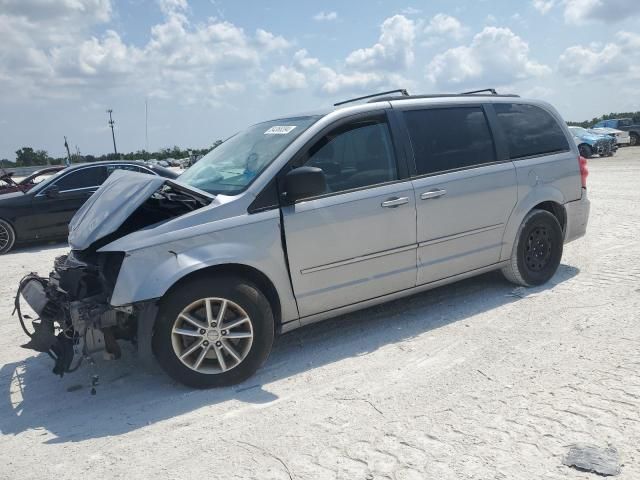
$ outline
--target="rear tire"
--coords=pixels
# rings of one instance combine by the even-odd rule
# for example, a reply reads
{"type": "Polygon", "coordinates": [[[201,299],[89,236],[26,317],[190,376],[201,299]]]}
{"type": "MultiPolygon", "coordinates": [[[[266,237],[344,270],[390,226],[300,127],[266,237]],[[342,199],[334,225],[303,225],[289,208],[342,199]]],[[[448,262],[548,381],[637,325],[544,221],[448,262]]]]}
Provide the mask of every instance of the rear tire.
{"type": "Polygon", "coordinates": [[[578,148],[581,156],[588,159],[592,157],[593,155],[593,150],[590,145],[585,144],[581,144],[578,148]]]}
{"type": "Polygon", "coordinates": [[[560,263],[563,250],[563,233],[559,223],[554,215],[544,210],[534,209],[525,217],[518,231],[509,264],[501,270],[507,280],[518,285],[527,286],[541,285],[553,277],[560,263]]]}
{"type": "Polygon", "coordinates": [[[242,278],[234,276],[215,277],[200,275],[187,281],[164,296],[160,303],[153,338],[153,347],[157,360],[166,373],[178,382],[193,388],[205,388],[229,386],[244,381],[258,370],[268,357],[274,340],[274,319],[270,304],[264,294],[252,283],[242,278]]]}
{"type": "Polygon", "coordinates": [[[631,134],[630,137],[630,141],[629,145],[632,146],[636,146],[640,145],[640,137],[636,134],[631,134]]]}
{"type": "Polygon", "coordinates": [[[4,220],[0,219],[0,255],[4,254],[10,251],[13,247],[15,243],[16,237],[14,228],[12,227],[10,223],[4,220]]]}

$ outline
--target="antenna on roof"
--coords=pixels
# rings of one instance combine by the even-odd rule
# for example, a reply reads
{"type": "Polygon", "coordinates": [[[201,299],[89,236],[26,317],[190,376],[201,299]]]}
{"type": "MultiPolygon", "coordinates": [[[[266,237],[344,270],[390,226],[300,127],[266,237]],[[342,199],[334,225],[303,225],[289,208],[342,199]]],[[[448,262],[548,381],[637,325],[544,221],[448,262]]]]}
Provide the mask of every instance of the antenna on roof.
{"type": "Polygon", "coordinates": [[[496,89],[492,88],[486,88],[488,89],[484,89],[471,91],[461,93],[461,95],[468,95],[480,93],[489,92],[494,95],[498,95],[496,89]]]}
{"type": "Polygon", "coordinates": [[[355,102],[361,100],[390,94],[399,93],[403,96],[409,96],[409,95],[406,89],[395,89],[397,90],[392,90],[374,94],[368,95],[347,100],[339,102],[334,104],[334,106],[338,106],[349,103],[355,102]]]}

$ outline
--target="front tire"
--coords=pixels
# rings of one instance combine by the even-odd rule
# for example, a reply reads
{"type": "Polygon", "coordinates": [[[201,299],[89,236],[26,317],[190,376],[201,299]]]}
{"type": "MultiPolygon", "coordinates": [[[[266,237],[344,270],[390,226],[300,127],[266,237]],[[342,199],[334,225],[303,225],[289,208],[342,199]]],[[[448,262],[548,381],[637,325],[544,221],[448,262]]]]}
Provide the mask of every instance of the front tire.
{"type": "Polygon", "coordinates": [[[199,275],[172,290],[161,300],[153,337],[154,352],[162,368],[175,380],[193,388],[205,388],[229,386],[243,381],[256,372],[268,357],[274,340],[274,318],[269,302],[256,285],[242,278],[233,276],[214,277],[199,275]]]}
{"type": "Polygon", "coordinates": [[[16,237],[15,232],[11,224],[4,220],[0,219],[0,255],[4,254],[10,251],[14,247],[16,237]]]}
{"type": "Polygon", "coordinates": [[[563,250],[563,232],[555,216],[547,211],[534,209],[525,217],[519,229],[513,249],[511,258],[508,265],[502,269],[504,276],[513,283],[524,286],[532,286],[544,284],[553,277],[560,263],[563,250]]]}
{"type": "Polygon", "coordinates": [[[588,159],[592,157],[593,155],[593,151],[592,147],[586,144],[580,144],[578,148],[581,156],[588,159]]]}

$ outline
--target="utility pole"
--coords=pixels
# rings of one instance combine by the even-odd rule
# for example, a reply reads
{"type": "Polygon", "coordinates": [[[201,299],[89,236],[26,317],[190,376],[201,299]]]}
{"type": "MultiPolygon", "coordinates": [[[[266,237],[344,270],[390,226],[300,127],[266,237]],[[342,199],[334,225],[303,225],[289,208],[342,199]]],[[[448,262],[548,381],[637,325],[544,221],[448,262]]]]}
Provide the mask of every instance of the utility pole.
{"type": "Polygon", "coordinates": [[[113,110],[108,108],[107,113],[109,114],[109,118],[108,125],[110,126],[112,133],[114,152],[116,156],[118,155],[116,145],[114,129],[114,125],[115,123],[112,118],[112,114],[113,110]]]}
{"type": "Polygon", "coordinates": [[[70,166],[71,164],[71,157],[69,147],[66,136],[64,136],[64,141],[65,139],[64,145],[66,149],[67,153],[67,157],[66,166],[70,166]]]}
{"type": "Polygon", "coordinates": [[[147,152],[149,151],[148,136],[148,100],[149,99],[145,98],[145,151],[147,152]]]}

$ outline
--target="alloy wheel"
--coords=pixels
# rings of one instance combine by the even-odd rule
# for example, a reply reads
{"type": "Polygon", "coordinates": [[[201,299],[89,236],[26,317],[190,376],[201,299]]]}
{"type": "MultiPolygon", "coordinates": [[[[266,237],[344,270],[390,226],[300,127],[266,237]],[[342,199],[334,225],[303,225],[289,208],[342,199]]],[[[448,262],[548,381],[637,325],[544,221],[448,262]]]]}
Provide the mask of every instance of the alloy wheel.
{"type": "Polygon", "coordinates": [[[185,307],[178,315],[173,325],[171,339],[174,352],[179,360],[187,367],[199,373],[208,374],[219,374],[235,368],[247,357],[253,342],[253,326],[250,318],[244,310],[235,302],[222,298],[212,297],[198,300],[185,307]]]}

